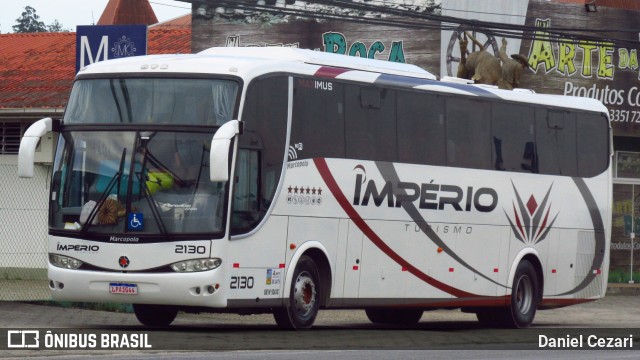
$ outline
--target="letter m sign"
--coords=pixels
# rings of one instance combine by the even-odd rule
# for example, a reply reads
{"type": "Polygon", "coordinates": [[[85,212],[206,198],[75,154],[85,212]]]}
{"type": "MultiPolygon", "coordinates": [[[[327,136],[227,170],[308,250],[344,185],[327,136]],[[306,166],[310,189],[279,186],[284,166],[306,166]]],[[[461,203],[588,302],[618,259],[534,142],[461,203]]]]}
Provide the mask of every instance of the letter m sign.
{"type": "Polygon", "coordinates": [[[118,58],[133,56],[146,55],[147,49],[147,25],[106,25],[104,26],[78,26],[76,33],[76,73],[82,68],[95,62],[118,58]]]}

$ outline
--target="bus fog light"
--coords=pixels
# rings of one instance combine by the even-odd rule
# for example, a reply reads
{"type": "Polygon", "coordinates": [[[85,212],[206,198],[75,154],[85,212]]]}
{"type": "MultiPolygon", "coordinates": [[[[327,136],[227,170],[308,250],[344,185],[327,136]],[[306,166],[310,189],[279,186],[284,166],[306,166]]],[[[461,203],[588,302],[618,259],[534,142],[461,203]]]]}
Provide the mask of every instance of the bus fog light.
{"type": "Polygon", "coordinates": [[[214,286],[210,285],[207,288],[207,290],[209,294],[213,294],[215,291],[215,290],[214,286]]]}
{"type": "Polygon", "coordinates": [[[217,258],[208,258],[206,259],[200,259],[188,260],[175,263],[170,265],[172,269],[176,272],[182,273],[189,272],[196,272],[212,270],[219,267],[221,264],[221,259],[217,258]]]}
{"type": "Polygon", "coordinates": [[[49,254],[49,260],[51,264],[57,267],[68,269],[77,269],[84,263],[81,261],[70,257],[54,254],[49,254]]]}

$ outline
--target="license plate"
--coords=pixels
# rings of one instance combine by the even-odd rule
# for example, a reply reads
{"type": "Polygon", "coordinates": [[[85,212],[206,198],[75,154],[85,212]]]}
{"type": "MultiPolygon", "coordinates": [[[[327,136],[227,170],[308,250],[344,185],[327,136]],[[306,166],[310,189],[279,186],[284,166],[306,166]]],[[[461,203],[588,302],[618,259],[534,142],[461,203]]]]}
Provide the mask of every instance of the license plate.
{"type": "Polygon", "coordinates": [[[138,289],[137,284],[123,283],[110,283],[109,288],[110,293],[115,294],[120,294],[137,295],[138,293],[138,289]]]}

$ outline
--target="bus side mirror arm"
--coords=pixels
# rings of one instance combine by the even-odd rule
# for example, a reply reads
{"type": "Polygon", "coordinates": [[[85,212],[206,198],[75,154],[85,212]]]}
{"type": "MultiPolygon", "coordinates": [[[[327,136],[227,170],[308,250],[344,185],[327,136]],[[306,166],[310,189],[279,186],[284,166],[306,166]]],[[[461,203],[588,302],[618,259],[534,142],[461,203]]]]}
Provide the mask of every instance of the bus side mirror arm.
{"type": "Polygon", "coordinates": [[[236,120],[231,120],[220,127],[215,133],[211,142],[210,159],[210,180],[213,182],[225,182],[229,180],[229,159],[231,142],[236,135],[242,134],[244,126],[243,122],[236,120]]]}
{"type": "Polygon", "coordinates": [[[32,178],[34,175],[34,167],[35,151],[39,141],[46,133],[55,130],[59,127],[59,120],[52,120],[52,118],[44,118],[32,124],[25,132],[21,140],[19,149],[18,160],[18,176],[22,178],[32,178]]]}

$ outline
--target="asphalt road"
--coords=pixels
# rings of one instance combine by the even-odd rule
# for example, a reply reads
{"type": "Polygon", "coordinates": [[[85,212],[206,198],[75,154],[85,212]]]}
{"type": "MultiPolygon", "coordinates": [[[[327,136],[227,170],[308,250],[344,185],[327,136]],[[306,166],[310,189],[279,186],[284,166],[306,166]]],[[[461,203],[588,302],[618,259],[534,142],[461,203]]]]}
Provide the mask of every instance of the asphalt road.
{"type": "MultiPolygon", "coordinates": [[[[48,329],[56,334],[96,334],[99,338],[102,333],[117,334],[147,334],[149,348],[142,351],[85,349],[71,351],[71,354],[87,356],[102,355],[114,358],[135,356],[145,358],[197,358],[204,354],[197,351],[214,351],[214,358],[230,356],[234,358],[287,358],[292,354],[300,354],[296,359],[335,358],[371,358],[363,355],[372,350],[393,351],[380,358],[424,358],[421,350],[456,350],[462,358],[485,358],[476,353],[464,350],[489,350],[490,358],[507,350],[535,350],[540,348],[540,337],[555,338],[578,338],[582,335],[585,343],[588,336],[634,339],[634,349],[640,349],[640,296],[609,296],[600,301],[553,310],[539,311],[532,327],[524,330],[484,329],[480,327],[473,314],[465,314],[456,310],[441,310],[426,312],[419,324],[409,327],[382,326],[370,324],[363,311],[321,311],[314,328],[308,331],[283,331],[278,329],[271,315],[242,316],[225,314],[180,314],[172,326],[164,329],[148,329],[140,326],[133,314],[71,309],[11,302],[0,302],[0,357],[49,356],[64,356],[69,350],[63,349],[38,351],[18,349],[7,349],[7,329],[38,329],[43,335],[48,329]]],[[[627,359],[629,352],[610,353],[604,357],[627,359]]],[[[640,357],[636,351],[632,351],[634,359],[640,357]]]]}

